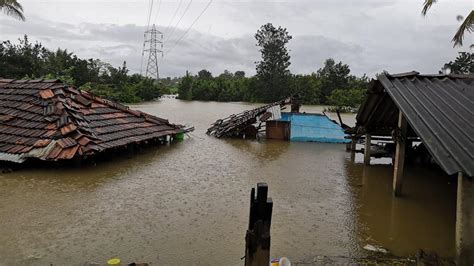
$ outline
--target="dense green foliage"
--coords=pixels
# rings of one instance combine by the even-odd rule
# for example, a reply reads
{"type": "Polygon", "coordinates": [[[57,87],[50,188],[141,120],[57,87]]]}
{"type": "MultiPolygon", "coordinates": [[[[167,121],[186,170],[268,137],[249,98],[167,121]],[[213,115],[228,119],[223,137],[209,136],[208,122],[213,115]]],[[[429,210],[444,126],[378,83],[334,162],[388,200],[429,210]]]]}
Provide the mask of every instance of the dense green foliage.
{"type": "Polygon", "coordinates": [[[262,60],[256,63],[256,76],[259,90],[255,91],[255,96],[265,102],[272,101],[288,96],[286,91],[290,83],[290,72],[288,68],[290,65],[290,57],[286,46],[292,38],[288,33],[286,29],[281,27],[276,28],[271,23],[267,23],[260,28],[255,35],[255,38],[260,49],[262,60]]]}
{"type": "Polygon", "coordinates": [[[67,83],[82,89],[90,91],[100,96],[108,99],[127,103],[152,100],[160,96],[162,92],[169,93],[176,85],[176,81],[173,83],[171,79],[164,80],[168,87],[160,86],[152,80],[137,74],[129,75],[125,61],[122,67],[116,68],[97,59],[81,59],[66,50],[59,49],[54,52],[47,49],[37,42],[32,44],[26,36],[17,44],[13,44],[9,41],[2,42],[0,45],[0,77],[17,79],[30,78],[58,78],[67,83]]]}
{"type": "Polygon", "coordinates": [[[448,69],[449,69],[450,73],[457,74],[469,74],[474,73],[474,53],[464,52],[459,52],[459,54],[455,60],[445,64],[442,70],[442,71],[448,69]]]}
{"type": "Polygon", "coordinates": [[[268,92],[269,87],[263,87],[258,75],[251,77],[245,77],[245,73],[241,71],[233,73],[227,71],[215,77],[207,70],[202,70],[196,75],[191,75],[188,71],[183,78],[178,88],[179,98],[187,100],[235,101],[267,102],[274,101],[293,94],[300,94],[303,103],[308,104],[327,104],[337,106],[358,107],[361,103],[368,85],[368,80],[367,76],[357,77],[350,74],[349,66],[340,62],[336,64],[333,59],[327,59],[323,68],[316,72],[308,75],[298,75],[288,74],[285,82],[287,85],[281,88],[278,94],[268,92]],[[270,94],[262,93],[266,92],[270,94]]]}

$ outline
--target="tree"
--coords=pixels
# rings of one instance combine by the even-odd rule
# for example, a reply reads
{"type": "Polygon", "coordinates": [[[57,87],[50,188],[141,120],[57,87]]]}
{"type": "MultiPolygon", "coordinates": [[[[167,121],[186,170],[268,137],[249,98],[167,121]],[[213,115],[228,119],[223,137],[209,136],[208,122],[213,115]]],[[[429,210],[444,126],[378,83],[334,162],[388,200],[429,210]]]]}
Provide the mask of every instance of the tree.
{"type": "MultiPolygon", "coordinates": [[[[454,36],[452,40],[453,43],[454,41],[454,47],[458,46],[462,46],[463,44],[464,33],[466,32],[470,33],[474,31],[474,10],[471,10],[469,14],[464,18],[463,16],[459,15],[457,17],[458,21],[464,20],[459,27],[454,36]]],[[[423,16],[427,16],[426,15],[431,6],[437,2],[437,0],[425,0],[422,11],[423,16]]],[[[471,46],[473,45],[472,43],[471,46]]]]}
{"type": "Polygon", "coordinates": [[[190,75],[188,71],[186,71],[186,75],[183,77],[181,82],[178,87],[178,98],[181,99],[188,100],[192,100],[192,91],[193,79],[191,75],[190,75]]]}
{"type": "Polygon", "coordinates": [[[334,59],[330,58],[325,61],[324,66],[317,71],[317,75],[320,80],[321,84],[321,102],[326,103],[327,99],[333,90],[340,89],[348,89],[350,85],[350,81],[355,78],[350,75],[350,69],[348,65],[341,62],[336,64],[334,59]]]}
{"type": "Polygon", "coordinates": [[[25,35],[23,39],[19,39],[19,44],[13,44],[9,41],[0,42],[0,77],[21,79],[26,76],[33,77],[39,77],[48,74],[44,67],[50,52],[39,43],[32,44],[26,35],[25,35]]]}
{"type": "Polygon", "coordinates": [[[366,89],[362,88],[350,88],[352,89],[345,90],[337,89],[331,92],[331,94],[328,98],[328,104],[341,108],[347,107],[356,108],[360,106],[363,101],[365,95],[366,89]]]}
{"type": "Polygon", "coordinates": [[[289,90],[290,72],[288,68],[290,65],[290,56],[286,46],[292,38],[285,28],[280,27],[276,28],[270,23],[261,26],[255,35],[260,51],[262,57],[262,61],[257,62],[256,71],[260,89],[255,93],[257,98],[265,102],[275,101],[289,95],[288,94],[289,90]]]}
{"type": "Polygon", "coordinates": [[[22,21],[25,21],[25,18],[23,14],[23,8],[21,4],[16,0],[0,0],[0,10],[3,10],[6,15],[11,16],[22,21]]]}
{"type": "Polygon", "coordinates": [[[202,69],[202,70],[198,72],[198,78],[201,79],[212,79],[212,73],[209,71],[205,69],[202,69]]]}
{"type": "Polygon", "coordinates": [[[474,53],[464,52],[459,52],[459,54],[454,61],[455,62],[451,61],[450,62],[445,64],[440,73],[444,72],[444,70],[449,69],[450,73],[457,74],[467,74],[474,73],[474,53]]]}
{"type": "Polygon", "coordinates": [[[301,101],[306,104],[321,104],[321,80],[314,73],[310,75],[294,75],[292,79],[291,94],[297,94],[301,97],[301,101]]]}
{"type": "Polygon", "coordinates": [[[244,78],[245,76],[245,72],[243,71],[236,71],[234,74],[235,77],[238,78],[244,78]]]}
{"type": "Polygon", "coordinates": [[[161,96],[160,87],[155,83],[153,79],[144,77],[136,85],[137,96],[141,99],[145,101],[150,101],[155,99],[161,96]]]}
{"type": "Polygon", "coordinates": [[[219,75],[220,78],[225,79],[232,79],[234,76],[230,71],[226,70],[225,69],[223,73],[219,75]]]}

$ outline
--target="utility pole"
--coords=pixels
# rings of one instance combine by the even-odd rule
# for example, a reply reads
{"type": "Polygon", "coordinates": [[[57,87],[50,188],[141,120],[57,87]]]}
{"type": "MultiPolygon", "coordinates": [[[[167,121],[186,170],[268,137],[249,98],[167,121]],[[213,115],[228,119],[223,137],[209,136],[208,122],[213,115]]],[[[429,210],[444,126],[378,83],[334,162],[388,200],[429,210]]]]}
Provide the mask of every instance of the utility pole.
{"type": "MultiPolygon", "coordinates": [[[[150,30],[145,31],[144,37],[145,37],[143,48],[142,57],[143,58],[145,52],[148,52],[148,58],[145,76],[153,79],[157,82],[159,78],[158,57],[159,52],[163,55],[163,45],[162,41],[163,37],[163,33],[157,30],[154,24],[150,30]]],[[[141,73],[142,75],[142,70],[141,73]]]]}

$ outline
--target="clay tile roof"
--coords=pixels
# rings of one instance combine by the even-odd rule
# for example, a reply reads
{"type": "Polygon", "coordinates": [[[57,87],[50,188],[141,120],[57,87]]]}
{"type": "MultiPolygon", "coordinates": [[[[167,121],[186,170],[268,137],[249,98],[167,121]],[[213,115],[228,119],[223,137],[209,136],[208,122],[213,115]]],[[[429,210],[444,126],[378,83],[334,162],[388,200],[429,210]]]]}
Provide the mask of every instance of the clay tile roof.
{"type": "Polygon", "coordinates": [[[0,78],[0,161],[11,161],[20,163],[29,158],[36,158],[42,160],[54,160],[70,159],[78,156],[95,154],[108,149],[176,134],[182,131],[182,126],[169,123],[168,120],[130,109],[124,105],[100,98],[88,92],[78,90],[56,79],[48,80],[39,79],[33,80],[16,80],[0,78]]]}
{"type": "Polygon", "coordinates": [[[78,128],[72,123],[69,123],[68,125],[61,127],[61,129],[60,130],[62,135],[66,135],[72,132],[78,128]]]}
{"type": "Polygon", "coordinates": [[[40,95],[42,99],[48,99],[53,97],[54,95],[53,91],[49,89],[45,90],[43,90],[39,92],[40,95]]]}

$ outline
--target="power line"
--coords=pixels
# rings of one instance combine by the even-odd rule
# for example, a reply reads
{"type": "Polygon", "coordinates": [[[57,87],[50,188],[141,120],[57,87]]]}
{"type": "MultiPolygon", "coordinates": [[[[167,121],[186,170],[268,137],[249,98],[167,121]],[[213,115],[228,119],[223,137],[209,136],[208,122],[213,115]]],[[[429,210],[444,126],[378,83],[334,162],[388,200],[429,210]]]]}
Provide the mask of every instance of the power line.
{"type": "Polygon", "coordinates": [[[169,31],[169,29],[171,25],[174,20],[174,18],[175,18],[178,11],[182,4],[183,0],[180,0],[178,6],[175,11],[167,27],[166,28],[166,32],[164,34],[166,37],[169,31]]]}
{"type": "Polygon", "coordinates": [[[175,43],[169,50],[167,50],[166,54],[169,54],[177,45],[185,36],[190,30],[193,26],[205,12],[209,7],[211,4],[213,0],[210,0],[209,2],[199,15],[192,23],[184,33],[175,43]]]}
{"type": "Polygon", "coordinates": [[[150,5],[149,13],[148,15],[147,26],[146,30],[149,30],[150,21],[152,13],[153,8],[153,4],[154,0],[151,0],[150,5]]]}
{"type": "MultiPolygon", "coordinates": [[[[149,27],[150,20],[152,11],[153,1],[153,0],[148,1],[150,2],[148,12],[147,25],[145,31],[148,31],[149,27]]],[[[145,50],[145,41],[143,44],[142,52],[142,56],[140,66],[140,75],[142,75],[143,66],[143,62],[145,50]]],[[[144,35],[144,41],[146,38],[146,32],[144,35]]]]}
{"type": "Polygon", "coordinates": [[[158,0],[158,4],[157,11],[156,10],[155,18],[153,24],[156,24],[157,19],[161,4],[161,0],[158,0]]]}
{"type": "Polygon", "coordinates": [[[164,42],[166,43],[171,37],[175,31],[178,25],[188,10],[193,0],[190,0],[190,1],[186,7],[183,13],[178,21],[169,35],[166,37],[165,38],[164,42]]]}

